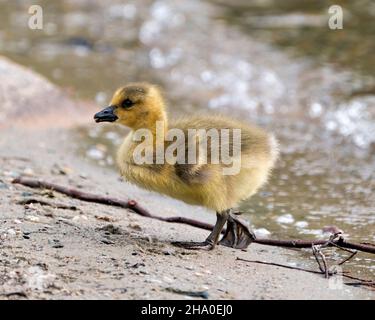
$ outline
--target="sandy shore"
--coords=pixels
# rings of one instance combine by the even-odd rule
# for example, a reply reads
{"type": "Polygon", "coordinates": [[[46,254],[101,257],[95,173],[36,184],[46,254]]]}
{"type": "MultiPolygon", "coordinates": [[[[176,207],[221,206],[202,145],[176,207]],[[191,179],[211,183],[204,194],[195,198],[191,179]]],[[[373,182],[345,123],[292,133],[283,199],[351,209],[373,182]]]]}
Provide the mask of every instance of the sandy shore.
{"type": "MultiPolygon", "coordinates": [[[[220,299],[375,299],[374,291],[346,286],[335,289],[333,283],[318,275],[276,267],[236,261],[237,257],[252,260],[258,260],[288,264],[290,260],[286,249],[254,245],[243,251],[220,247],[211,252],[193,252],[171,246],[171,240],[202,240],[208,235],[206,231],[178,224],[171,224],[140,217],[127,210],[79,201],[54,192],[32,189],[10,183],[13,178],[20,175],[30,176],[96,193],[105,194],[124,199],[133,198],[154,213],[163,216],[182,215],[213,223],[215,215],[199,207],[192,207],[164,197],[141,190],[120,180],[117,172],[96,166],[77,152],[77,136],[70,130],[76,124],[96,125],[90,124],[93,108],[87,107],[76,110],[78,104],[41,78],[4,60],[2,67],[7,66],[12,74],[30,80],[23,83],[24,87],[0,97],[0,109],[3,113],[0,142],[0,299],[90,299],[185,299],[192,298],[183,291],[199,293],[199,298],[220,299]],[[61,107],[72,112],[55,112],[43,105],[47,110],[39,109],[43,98],[43,86],[49,86],[48,106],[61,107]],[[40,199],[52,205],[25,204],[26,199],[40,199]],[[30,93],[20,106],[18,96],[23,94],[26,87],[30,93]],[[4,104],[14,106],[13,112],[4,111],[4,104]],[[34,89],[33,75],[40,80],[34,89]],[[15,110],[26,108],[20,117],[15,110]],[[41,125],[35,126],[32,119],[37,119],[41,125]],[[63,205],[67,208],[55,208],[63,205]]],[[[3,92],[8,88],[1,82],[3,92]]]]}

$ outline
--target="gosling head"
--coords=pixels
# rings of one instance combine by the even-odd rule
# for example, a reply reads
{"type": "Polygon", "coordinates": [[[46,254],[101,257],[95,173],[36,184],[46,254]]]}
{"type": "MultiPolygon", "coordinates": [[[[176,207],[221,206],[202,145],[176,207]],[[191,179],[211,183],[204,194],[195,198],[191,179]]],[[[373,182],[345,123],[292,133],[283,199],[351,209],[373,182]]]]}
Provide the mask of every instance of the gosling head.
{"type": "Polygon", "coordinates": [[[105,108],[101,111],[95,114],[94,118],[96,122],[115,122],[124,125],[133,129],[145,128],[149,128],[155,125],[156,121],[165,121],[165,108],[163,98],[159,88],[154,85],[146,83],[132,83],[118,89],[113,96],[109,106],[105,108]]]}

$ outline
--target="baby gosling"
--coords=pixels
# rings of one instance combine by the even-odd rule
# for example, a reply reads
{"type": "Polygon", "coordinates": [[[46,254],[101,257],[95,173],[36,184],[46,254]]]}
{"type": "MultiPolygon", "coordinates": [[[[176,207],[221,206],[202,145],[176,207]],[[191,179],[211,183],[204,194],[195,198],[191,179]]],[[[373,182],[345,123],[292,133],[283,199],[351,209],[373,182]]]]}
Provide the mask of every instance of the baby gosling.
{"type": "Polygon", "coordinates": [[[257,127],[221,116],[191,116],[172,122],[167,116],[165,101],[161,92],[157,86],[146,83],[132,83],[116,90],[109,106],[94,115],[95,122],[115,122],[131,128],[118,151],[117,162],[122,176],[128,181],[146,189],[158,192],[194,205],[199,205],[216,211],[217,219],[215,226],[206,240],[202,242],[178,242],[177,244],[186,248],[212,250],[218,243],[231,247],[241,249],[245,248],[256,238],[248,226],[237,218],[234,210],[240,202],[252,196],[266,182],[278,156],[278,143],[272,135],[257,127]],[[221,152],[229,149],[233,162],[230,164],[237,163],[239,167],[231,174],[224,174],[224,170],[230,168],[227,162],[213,161],[215,151],[221,152]],[[208,132],[212,129],[228,133],[229,139],[211,136],[207,141],[207,152],[202,149],[200,137],[196,130],[203,130],[208,132]],[[175,149],[172,155],[176,155],[182,146],[184,161],[181,161],[181,152],[174,162],[157,161],[161,150],[165,151],[174,144],[175,149]],[[160,128],[164,133],[171,129],[178,129],[184,134],[179,143],[164,137],[161,142],[157,136],[160,128]],[[143,157],[150,149],[152,161],[140,163],[134,155],[143,146],[143,157]],[[151,139],[139,139],[139,132],[145,129],[151,134],[151,139]],[[193,161],[185,161],[193,145],[193,161]],[[226,222],[228,227],[220,243],[219,238],[226,222]],[[240,133],[238,144],[234,140],[236,131],[240,133]]]}

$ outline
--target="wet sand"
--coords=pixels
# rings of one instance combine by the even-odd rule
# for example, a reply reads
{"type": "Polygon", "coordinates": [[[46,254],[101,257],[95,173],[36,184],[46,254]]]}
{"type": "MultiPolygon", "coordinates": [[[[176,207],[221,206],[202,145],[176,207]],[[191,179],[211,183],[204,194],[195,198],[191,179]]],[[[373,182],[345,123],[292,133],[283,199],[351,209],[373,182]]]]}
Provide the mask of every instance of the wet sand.
{"type": "MultiPolygon", "coordinates": [[[[141,217],[127,210],[79,201],[53,192],[32,189],[10,183],[13,178],[20,175],[30,176],[96,193],[127,199],[134,199],[154,213],[163,216],[181,215],[213,223],[215,215],[201,208],[189,206],[162,196],[141,190],[120,180],[118,174],[112,170],[94,165],[90,160],[79,155],[72,130],[77,124],[91,126],[91,119],[94,108],[70,100],[68,96],[39,76],[2,60],[3,70],[8,70],[10,78],[17,77],[30,80],[24,82],[22,88],[11,90],[1,97],[0,106],[11,105],[12,109],[1,109],[3,116],[0,139],[0,299],[188,299],[192,297],[175,291],[194,291],[210,299],[375,299],[374,292],[367,289],[344,286],[340,287],[335,280],[328,281],[321,276],[298,271],[237,261],[236,257],[286,264],[292,263],[287,249],[252,245],[245,252],[221,247],[211,252],[193,252],[171,246],[171,241],[182,240],[200,240],[206,238],[207,232],[187,226],[166,223],[141,217]],[[52,205],[18,204],[29,198],[41,199],[52,205]],[[50,112],[41,112],[43,98],[56,107],[50,112]],[[26,91],[31,94],[20,104],[19,96],[26,91]],[[19,116],[14,110],[22,109],[26,116],[19,116]],[[63,102],[63,108],[72,112],[61,112],[58,107],[63,102]],[[62,204],[70,208],[54,208],[62,204]],[[43,89],[50,88],[48,97],[43,89]],[[33,123],[34,118],[39,120],[38,125],[33,123]]],[[[6,83],[1,82],[1,93],[7,88],[6,83]]]]}

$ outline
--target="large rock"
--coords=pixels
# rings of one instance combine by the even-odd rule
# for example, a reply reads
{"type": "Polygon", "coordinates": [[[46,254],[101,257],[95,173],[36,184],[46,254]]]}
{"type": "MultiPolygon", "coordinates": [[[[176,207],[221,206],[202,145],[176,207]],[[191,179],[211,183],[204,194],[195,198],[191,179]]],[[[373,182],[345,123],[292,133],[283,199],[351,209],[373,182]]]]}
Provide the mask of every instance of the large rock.
{"type": "Polygon", "coordinates": [[[66,126],[73,125],[90,121],[93,108],[87,103],[73,101],[67,94],[40,75],[3,57],[0,57],[0,128],[11,126],[19,126],[37,128],[41,126],[66,126]]]}

